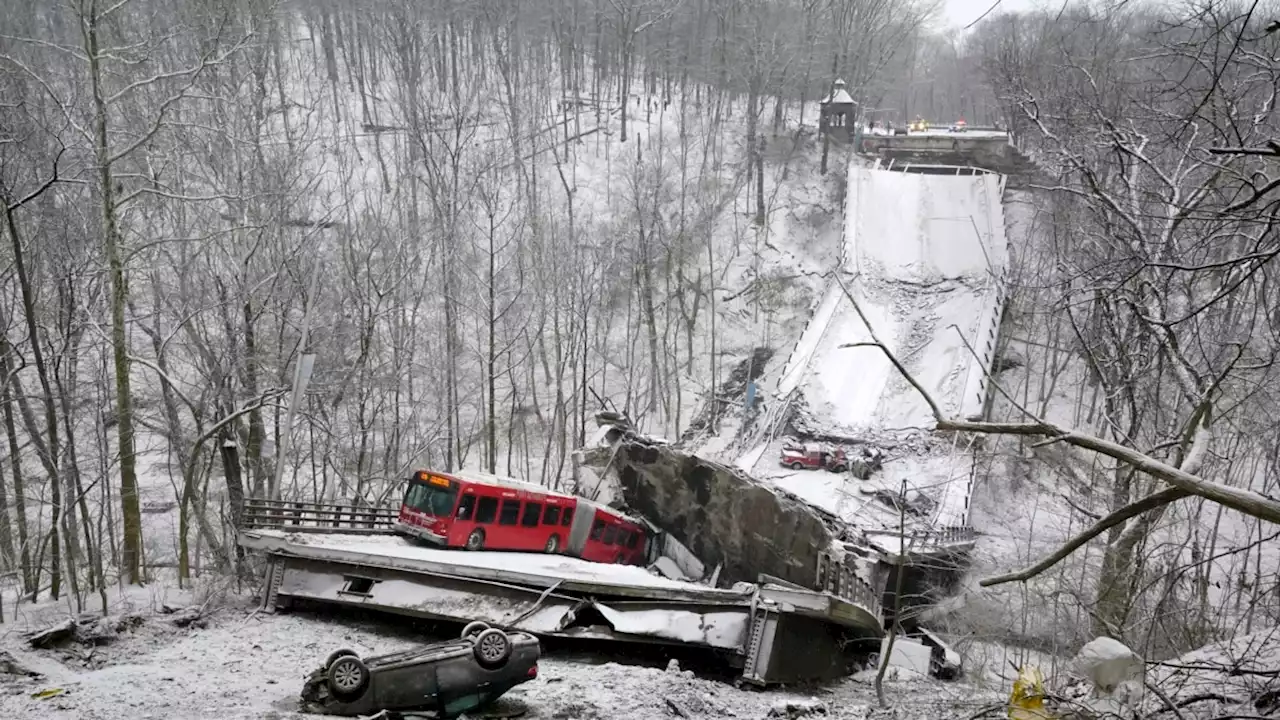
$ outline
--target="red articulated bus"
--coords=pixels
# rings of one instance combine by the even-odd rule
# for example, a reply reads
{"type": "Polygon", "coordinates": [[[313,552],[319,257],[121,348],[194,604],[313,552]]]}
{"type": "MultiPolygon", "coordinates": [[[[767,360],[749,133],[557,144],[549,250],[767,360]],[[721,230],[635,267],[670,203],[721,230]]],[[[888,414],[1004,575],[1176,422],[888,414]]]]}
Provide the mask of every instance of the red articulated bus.
{"type": "Polygon", "coordinates": [[[441,546],[474,550],[529,551],[564,554],[595,562],[642,565],[646,562],[647,532],[642,524],[600,504],[579,497],[553,492],[547,488],[518,480],[479,473],[450,473],[417,470],[408,483],[396,526],[398,533],[441,546]]]}

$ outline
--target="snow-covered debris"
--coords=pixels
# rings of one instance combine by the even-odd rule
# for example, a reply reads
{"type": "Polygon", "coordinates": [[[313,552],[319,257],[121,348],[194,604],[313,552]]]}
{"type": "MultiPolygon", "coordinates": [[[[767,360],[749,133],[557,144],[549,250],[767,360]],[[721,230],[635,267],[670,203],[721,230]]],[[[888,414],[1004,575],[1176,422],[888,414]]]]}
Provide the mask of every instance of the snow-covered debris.
{"type": "Polygon", "coordinates": [[[768,717],[793,719],[813,715],[826,715],[829,707],[822,701],[812,698],[807,700],[791,699],[777,701],[769,708],[768,717]]]}
{"type": "Polygon", "coordinates": [[[891,652],[887,653],[889,638],[882,639],[880,656],[882,663],[887,663],[890,667],[911,672],[923,677],[929,674],[932,652],[929,647],[918,641],[902,637],[895,638],[891,652]]]}
{"type": "Polygon", "coordinates": [[[1123,684],[1135,682],[1141,685],[1145,667],[1143,659],[1123,643],[1111,638],[1099,637],[1082,647],[1075,659],[1077,671],[1092,682],[1099,692],[1104,695],[1111,695],[1123,684]]]}
{"type": "Polygon", "coordinates": [[[687,581],[688,579],[680,569],[673,559],[664,556],[657,559],[650,568],[665,578],[680,581],[687,581]]]}
{"type": "Polygon", "coordinates": [[[92,616],[82,617],[76,628],[74,635],[78,642],[89,645],[103,645],[114,641],[119,635],[136,629],[143,624],[144,618],[138,613],[127,613],[122,615],[105,617],[98,617],[92,616]]]}
{"type": "Polygon", "coordinates": [[[75,618],[68,618],[56,624],[30,633],[26,638],[29,645],[33,648],[49,648],[67,641],[73,637],[77,624],[75,618]]]}
{"type": "Polygon", "coordinates": [[[14,657],[12,653],[8,651],[0,651],[0,675],[14,675],[38,678],[43,674],[35,670],[30,668],[14,657]]]}
{"type": "Polygon", "coordinates": [[[135,629],[143,623],[143,617],[136,613],[126,613],[121,615],[102,617],[87,613],[77,618],[69,618],[27,634],[26,641],[31,648],[46,649],[73,642],[89,645],[103,645],[113,641],[118,635],[135,629]]]}
{"type": "MultiPolygon", "coordinates": [[[[1207,717],[1224,715],[1239,710],[1240,714],[1253,715],[1264,709],[1280,705],[1277,689],[1280,682],[1280,628],[1273,627],[1208,645],[1168,661],[1152,663],[1148,680],[1175,703],[1185,706],[1184,716],[1194,710],[1207,717]]],[[[1146,701],[1152,710],[1164,708],[1163,700],[1149,696],[1146,701]]]]}

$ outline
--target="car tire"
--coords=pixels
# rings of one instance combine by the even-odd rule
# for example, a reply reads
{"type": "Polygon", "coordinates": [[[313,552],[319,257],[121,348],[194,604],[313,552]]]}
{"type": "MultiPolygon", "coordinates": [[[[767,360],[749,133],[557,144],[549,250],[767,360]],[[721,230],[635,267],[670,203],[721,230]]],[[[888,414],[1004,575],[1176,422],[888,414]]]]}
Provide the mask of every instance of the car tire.
{"type": "Polygon", "coordinates": [[[832,467],[831,471],[837,473],[842,473],[846,471],[847,467],[841,464],[842,465],[837,465],[832,467]]]}
{"type": "Polygon", "coordinates": [[[499,628],[489,628],[476,635],[473,640],[473,653],[476,660],[481,666],[487,669],[494,669],[503,666],[512,654],[513,645],[509,636],[499,628]]]}
{"type": "Polygon", "coordinates": [[[476,551],[484,549],[485,534],[482,529],[474,529],[468,536],[465,545],[466,550],[476,551]]]}
{"type": "Polygon", "coordinates": [[[370,676],[368,668],[360,658],[354,655],[347,655],[336,658],[329,666],[326,672],[326,677],[329,688],[334,697],[348,702],[357,698],[366,690],[369,684],[370,676]]]}
{"type": "Polygon", "coordinates": [[[357,652],[348,648],[343,648],[331,653],[326,660],[323,667],[327,670],[337,659],[347,656],[358,656],[357,652]]]}
{"type": "Polygon", "coordinates": [[[548,539],[544,549],[545,553],[550,554],[558,554],[560,547],[560,539],[558,535],[553,534],[548,539]]]}
{"type": "Polygon", "coordinates": [[[463,629],[460,637],[463,639],[470,639],[491,627],[487,622],[481,621],[474,621],[467,624],[463,629]]]}
{"type": "Polygon", "coordinates": [[[804,467],[802,463],[798,462],[794,462],[789,466],[794,470],[800,470],[804,467]]]}

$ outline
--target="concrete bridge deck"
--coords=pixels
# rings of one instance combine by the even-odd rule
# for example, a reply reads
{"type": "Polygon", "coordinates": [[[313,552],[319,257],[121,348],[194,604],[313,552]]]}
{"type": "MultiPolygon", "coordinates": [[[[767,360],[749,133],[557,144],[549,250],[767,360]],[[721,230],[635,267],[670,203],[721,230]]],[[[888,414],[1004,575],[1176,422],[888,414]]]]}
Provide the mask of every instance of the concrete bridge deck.
{"type": "Polygon", "coordinates": [[[500,627],[523,630],[542,636],[580,638],[619,642],[681,645],[710,651],[741,670],[743,679],[760,684],[824,679],[841,675],[845,664],[843,647],[853,638],[876,639],[883,633],[879,599],[868,593],[861,603],[767,578],[756,584],[741,583],[727,589],[659,577],[640,567],[593,563],[563,556],[532,553],[471,552],[423,547],[395,535],[373,533],[360,535],[312,530],[304,533],[272,528],[242,531],[239,545],[266,555],[264,607],[270,611],[306,604],[362,607],[394,614],[460,623],[479,619],[500,627]]]}

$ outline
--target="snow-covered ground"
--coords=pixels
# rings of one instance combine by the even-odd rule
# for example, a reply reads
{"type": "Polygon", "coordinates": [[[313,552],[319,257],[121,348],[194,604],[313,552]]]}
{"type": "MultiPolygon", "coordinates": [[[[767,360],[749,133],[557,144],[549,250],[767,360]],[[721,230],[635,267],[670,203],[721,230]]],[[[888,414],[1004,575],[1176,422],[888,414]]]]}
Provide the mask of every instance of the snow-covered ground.
{"type": "MultiPolygon", "coordinates": [[[[210,616],[208,628],[179,629],[162,616],[151,615],[146,598],[134,593],[135,608],[148,616],[138,627],[119,636],[113,643],[95,648],[72,645],[63,649],[39,651],[27,650],[17,631],[59,618],[58,608],[43,613],[29,608],[20,628],[9,625],[0,647],[43,678],[28,678],[0,675],[0,717],[91,720],[219,720],[316,717],[298,712],[297,697],[303,678],[332,651],[347,646],[364,655],[392,652],[431,640],[436,629],[397,620],[360,620],[350,616],[270,615],[250,611],[247,601],[236,598],[210,616]],[[51,688],[62,692],[42,700],[31,695],[51,688]]],[[[647,720],[668,717],[703,718],[765,718],[774,706],[818,700],[831,718],[901,717],[877,712],[870,679],[863,675],[826,685],[793,690],[747,691],[676,668],[664,669],[667,661],[659,647],[646,654],[647,665],[622,665],[595,654],[590,646],[546,646],[538,678],[513,690],[507,697],[526,704],[528,718],[647,720]]],[[[969,717],[980,707],[999,701],[999,693],[967,685],[891,678],[886,684],[887,697],[898,713],[941,720],[969,717]]],[[[123,613],[131,608],[120,604],[113,611],[123,613]]]]}

